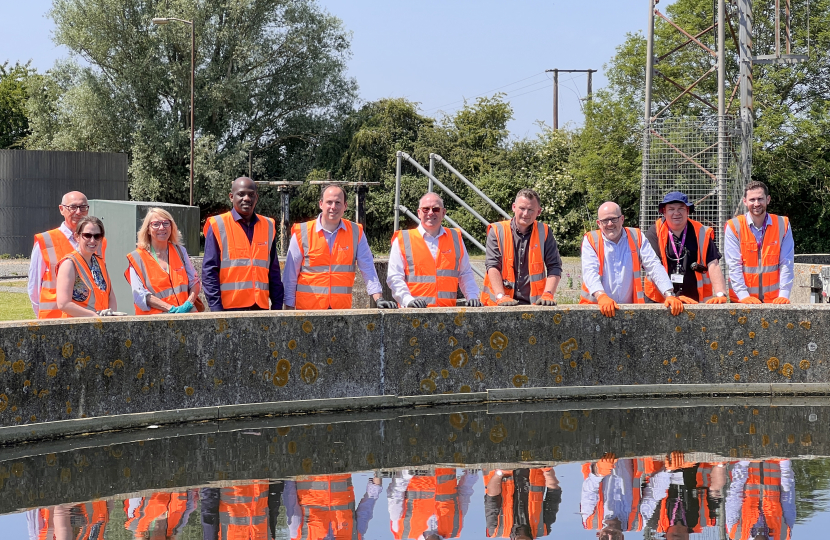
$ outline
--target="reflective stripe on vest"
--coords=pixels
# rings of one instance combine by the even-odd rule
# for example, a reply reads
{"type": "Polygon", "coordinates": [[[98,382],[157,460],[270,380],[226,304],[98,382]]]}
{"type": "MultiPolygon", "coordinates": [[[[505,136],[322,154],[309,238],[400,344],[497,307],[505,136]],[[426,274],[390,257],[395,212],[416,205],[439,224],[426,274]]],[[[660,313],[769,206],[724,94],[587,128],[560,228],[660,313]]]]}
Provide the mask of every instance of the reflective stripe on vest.
{"type": "MultiPolygon", "coordinates": [[[[547,224],[542,223],[540,228],[539,222],[534,222],[529,241],[529,246],[527,256],[530,287],[530,304],[541,298],[544,291],[547,274],[545,262],[545,244],[549,229],[547,224]]],[[[488,225],[488,235],[490,228],[494,228],[502,258],[501,273],[503,280],[514,284],[514,288],[505,289],[504,295],[514,299],[515,292],[516,268],[515,249],[511,225],[512,221],[508,220],[488,225]]],[[[489,274],[485,274],[482,293],[480,298],[483,304],[492,306],[497,304],[496,296],[490,285],[489,274]]]]}
{"type": "Polygon", "coordinates": [[[363,232],[361,225],[342,219],[343,228],[338,228],[333,245],[330,249],[323,231],[317,231],[317,219],[294,225],[292,232],[303,254],[303,264],[297,280],[295,308],[300,310],[319,309],[350,309],[352,305],[352,295],[357,265],[357,249],[363,232]]]}
{"type": "MultiPolygon", "coordinates": [[[[692,227],[697,240],[697,263],[705,268],[709,267],[706,260],[710,241],[714,241],[714,233],[713,229],[689,218],[688,222],[692,227]]],[[[664,269],[668,272],[668,262],[666,251],[669,236],[671,232],[663,218],[659,218],[655,223],[658,241],[659,253],[664,269]]],[[[696,285],[698,293],[698,301],[703,303],[712,298],[713,294],[709,273],[694,272],[696,279],[696,285]]],[[[650,300],[660,303],[664,302],[665,298],[648,275],[644,276],[645,294],[650,300]]]]}
{"type": "Polygon", "coordinates": [[[393,529],[393,535],[396,540],[408,539],[413,540],[418,538],[427,530],[429,519],[433,516],[437,517],[436,532],[443,538],[454,538],[458,536],[463,525],[458,498],[456,475],[454,469],[442,468],[436,468],[434,476],[417,476],[411,479],[405,493],[404,513],[398,521],[397,531],[393,529]]]}
{"type": "Polygon", "coordinates": [[[219,515],[220,534],[222,539],[251,538],[265,538],[267,533],[268,497],[268,483],[256,482],[252,484],[221,488],[220,494],[219,515]]]}
{"type": "Polygon", "coordinates": [[[302,508],[302,521],[293,540],[315,540],[325,538],[333,538],[337,540],[356,540],[360,537],[354,522],[355,501],[351,475],[346,474],[305,477],[296,481],[298,502],[302,508]],[[333,537],[329,536],[330,528],[333,532],[333,537]]]}
{"type": "MultiPolygon", "coordinates": [[[[99,289],[83,256],[78,251],[74,251],[65,256],[61,263],[62,265],[64,261],[71,261],[75,268],[76,275],[80,278],[88,290],[89,294],[85,301],[81,301],[71,300],[76,304],[86,309],[96,311],[100,311],[109,307],[109,292],[112,287],[105,262],[101,259],[98,263],[106,284],[107,290],[103,291],[99,289]]],[[[64,313],[63,318],[69,317],[64,313]]]]}
{"type": "Polygon", "coordinates": [[[433,257],[418,229],[397,231],[392,244],[397,244],[405,264],[405,280],[413,297],[425,299],[430,307],[441,306],[455,306],[456,302],[461,260],[464,253],[460,230],[444,228],[445,234],[439,235],[437,257],[433,257]]]}
{"type": "MultiPolygon", "coordinates": [[[[641,304],[645,303],[642,281],[642,274],[641,270],[642,266],[640,252],[642,244],[642,236],[639,229],[626,227],[624,230],[627,236],[629,249],[632,257],[632,279],[633,303],[637,304],[641,304]]],[[[585,237],[597,255],[599,263],[599,268],[598,277],[601,279],[604,273],[604,239],[598,230],[593,230],[585,234],[585,237]]],[[[597,304],[597,301],[589,291],[585,282],[585,276],[583,276],[580,304],[597,304]]]]}
{"type": "Polygon", "coordinates": [[[251,242],[244,230],[233,218],[232,213],[228,212],[220,215],[208,218],[204,228],[205,236],[210,228],[213,232],[221,252],[219,275],[219,288],[223,308],[228,309],[250,307],[255,304],[263,309],[270,309],[269,288],[270,250],[275,238],[275,225],[273,219],[258,215],[251,242]]]}
{"type": "MultiPolygon", "coordinates": [[[[781,247],[790,224],[787,217],[768,214],[770,218],[770,225],[766,228],[760,251],[754,235],[750,229],[745,215],[738,216],[728,221],[726,227],[730,228],[740,244],[744,283],[749,295],[759,299],[767,304],[779,296],[779,267],[781,247]]],[[[733,302],[739,302],[738,298],[730,283],[729,295],[733,302]]]]}
{"type": "MultiPolygon", "coordinates": [[[[41,288],[39,296],[39,310],[38,319],[60,318],[64,317],[63,312],[58,309],[56,300],[57,266],[64,257],[75,250],[60,228],[35,235],[35,243],[39,246],[45,269],[44,273],[41,277],[41,288]]],[[[98,253],[101,259],[105,261],[106,243],[105,237],[99,245],[98,253]]]]}
{"type": "MultiPolygon", "coordinates": [[[[151,253],[141,247],[127,255],[129,265],[125,273],[125,277],[130,283],[130,268],[134,269],[144,287],[158,299],[168,304],[179,306],[185,302],[189,295],[189,283],[184,260],[185,255],[182,247],[168,242],[168,267],[169,273],[164,271],[151,253]]],[[[146,311],[134,303],[136,315],[146,315],[164,313],[162,309],[152,308],[146,311]]]]}

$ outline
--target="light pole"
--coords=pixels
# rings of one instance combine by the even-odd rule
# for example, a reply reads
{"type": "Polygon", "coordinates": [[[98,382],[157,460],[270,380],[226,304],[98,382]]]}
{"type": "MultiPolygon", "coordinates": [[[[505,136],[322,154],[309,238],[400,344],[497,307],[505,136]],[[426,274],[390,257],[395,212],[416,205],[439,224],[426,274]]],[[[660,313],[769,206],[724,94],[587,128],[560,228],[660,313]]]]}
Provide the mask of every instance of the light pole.
{"type": "Polygon", "coordinates": [[[194,203],[194,144],[195,140],[194,113],[194,90],[195,68],[195,26],[193,21],[170,17],[163,18],[153,18],[152,21],[154,25],[165,25],[171,22],[180,22],[191,26],[191,68],[190,91],[190,187],[190,196],[189,203],[192,207],[194,203]]]}

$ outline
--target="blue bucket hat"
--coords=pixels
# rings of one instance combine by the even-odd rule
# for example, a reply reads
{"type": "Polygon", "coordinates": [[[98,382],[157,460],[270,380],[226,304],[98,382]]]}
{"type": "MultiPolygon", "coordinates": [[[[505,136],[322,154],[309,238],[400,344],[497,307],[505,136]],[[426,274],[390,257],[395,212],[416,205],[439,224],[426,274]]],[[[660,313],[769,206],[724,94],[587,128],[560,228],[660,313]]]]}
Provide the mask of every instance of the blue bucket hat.
{"type": "Polygon", "coordinates": [[[694,204],[689,202],[688,197],[683,193],[678,191],[674,191],[669,193],[665,195],[658,207],[658,210],[661,214],[663,211],[665,206],[670,203],[683,203],[687,206],[689,210],[689,215],[695,212],[694,204]]]}

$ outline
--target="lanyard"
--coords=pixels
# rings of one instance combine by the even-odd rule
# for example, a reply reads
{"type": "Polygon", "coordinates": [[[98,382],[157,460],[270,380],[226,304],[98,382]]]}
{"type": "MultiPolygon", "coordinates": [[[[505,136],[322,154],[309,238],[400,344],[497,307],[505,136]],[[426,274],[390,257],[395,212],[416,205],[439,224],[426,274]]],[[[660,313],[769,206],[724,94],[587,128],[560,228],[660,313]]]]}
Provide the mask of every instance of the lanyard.
{"type": "Polygon", "coordinates": [[[686,235],[688,228],[688,223],[683,232],[681,239],[679,251],[675,244],[673,232],[669,231],[671,238],[671,245],[672,249],[675,254],[677,260],[680,261],[681,259],[681,254],[685,243],[686,235]]]}
{"type": "Polygon", "coordinates": [[[768,224],[768,223],[765,218],[765,220],[764,224],[761,230],[761,233],[760,240],[757,240],[758,251],[760,252],[762,249],[762,245],[764,240],[765,234],[768,224]]]}
{"type": "MultiPolygon", "coordinates": [[[[163,267],[152,244],[151,243],[150,248],[151,253],[156,261],[163,270],[163,267]]],[[[168,243],[168,261],[169,261],[170,257],[169,256],[169,250],[170,246],[168,243]]],[[[168,268],[167,273],[169,274],[170,267],[169,262],[168,263],[168,268]]]]}

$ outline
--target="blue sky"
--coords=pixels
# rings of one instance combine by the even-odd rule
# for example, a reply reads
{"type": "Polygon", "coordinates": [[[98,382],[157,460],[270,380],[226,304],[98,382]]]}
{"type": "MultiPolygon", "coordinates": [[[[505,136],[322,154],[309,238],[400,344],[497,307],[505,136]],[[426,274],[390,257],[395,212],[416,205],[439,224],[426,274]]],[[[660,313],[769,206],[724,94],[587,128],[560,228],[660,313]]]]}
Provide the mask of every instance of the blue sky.
{"type": "MultiPolygon", "coordinates": [[[[596,89],[606,85],[602,69],[627,33],[645,29],[648,7],[647,0],[542,1],[518,0],[511,2],[487,0],[417,0],[413,2],[370,0],[317,0],[327,11],[343,20],[345,27],[353,33],[349,74],[358,80],[361,99],[369,101],[384,97],[403,97],[420,103],[422,112],[437,118],[443,112],[452,114],[462,105],[464,97],[472,101],[481,94],[490,95],[496,91],[506,92],[515,112],[515,120],[508,126],[515,137],[533,136],[538,132],[537,119],[550,125],[552,114],[552,82],[545,69],[598,69],[592,86],[596,89]]],[[[3,1],[0,10],[0,61],[31,61],[38,70],[49,69],[57,58],[68,56],[68,51],[51,42],[52,21],[46,16],[52,0],[30,0],[23,2],[3,1]]],[[[580,99],[585,97],[587,80],[584,74],[574,75],[560,74],[560,126],[568,122],[581,125],[580,99]]],[[[661,11],[674,0],[664,1],[660,5],[661,11]]]]}

